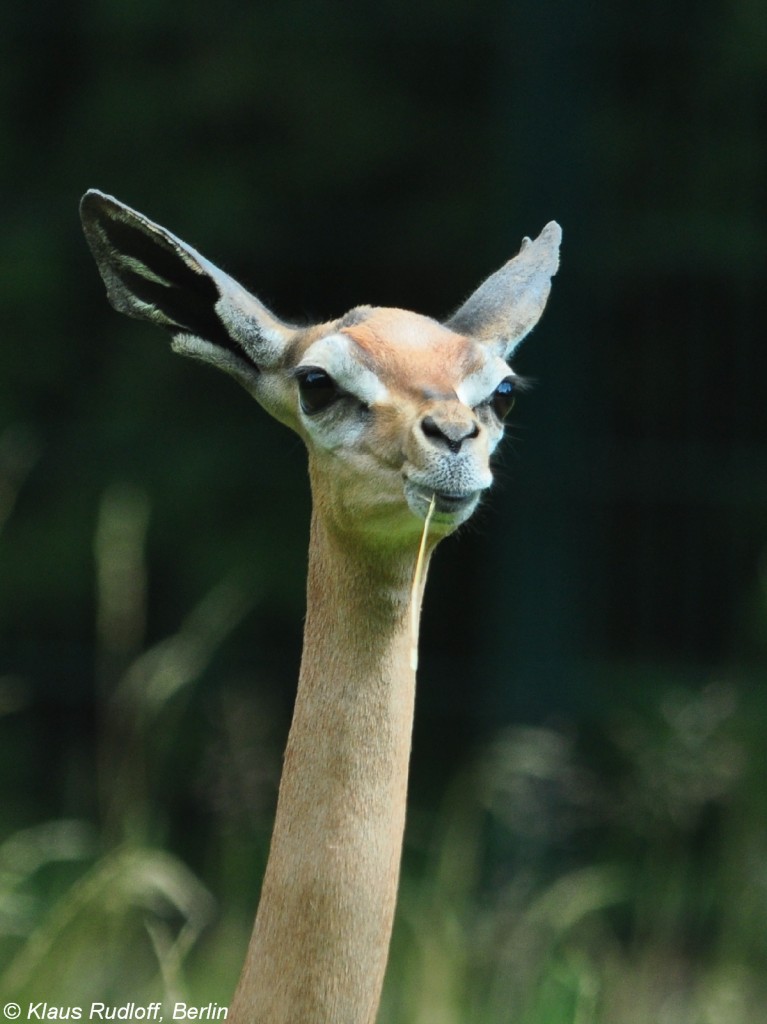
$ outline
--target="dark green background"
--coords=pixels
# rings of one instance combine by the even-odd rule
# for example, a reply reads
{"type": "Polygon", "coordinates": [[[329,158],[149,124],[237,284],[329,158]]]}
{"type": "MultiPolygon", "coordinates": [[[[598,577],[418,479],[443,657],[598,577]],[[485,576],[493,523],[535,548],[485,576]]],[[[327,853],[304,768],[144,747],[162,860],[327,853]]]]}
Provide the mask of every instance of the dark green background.
{"type": "Polygon", "coordinates": [[[5,5],[0,34],[0,498],[7,515],[0,541],[0,681],[7,714],[0,719],[0,831],[8,833],[48,817],[98,814],[94,762],[100,728],[97,644],[93,540],[101,496],[117,483],[139,489],[149,503],[146,644],[161,640],[223,577],[243,580],[251,605],[155,744],[165,744],[151,796],[166,816],[168,843],[199,867],[206,830],[223,827],[208,757],[225,701],[255,701],[276,751],[287,726],[299,657],[309,493],[299,443],[223,376],[171,356],[164,335],[113,314],[80,232],[76,204],[87,186],[110,192],[166,226],[219,263],[288,320],[328,319],[363,301],[444,316],[550,218],[564,226],[563,257],[546,314],[514,367],[536,384],[517,404],[492,497],[471,525],[441,548],[429,580],[414,752],[414,801],[427,806],[446,778],[510,722],[555,726],[580,737],[585,757],[601,764],[608,725],[627,708],[657,706],[669,690],[692,693],[716,683],[730,687],[758,758],[767,715],[763,695],[767,626],[767,378],[765,253],[767,212],[767,14],[758,0],[659,4],[413,0],[409,3],[52,1],[5,5]]]}

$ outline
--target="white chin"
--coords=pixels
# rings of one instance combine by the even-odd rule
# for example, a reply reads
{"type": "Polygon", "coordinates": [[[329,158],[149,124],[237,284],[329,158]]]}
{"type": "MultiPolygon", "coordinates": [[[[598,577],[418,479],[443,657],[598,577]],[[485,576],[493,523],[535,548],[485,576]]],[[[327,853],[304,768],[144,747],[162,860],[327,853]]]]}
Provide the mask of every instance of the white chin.
{"type": "Polygon", "coordinates": [[[434,510],[432,516],[433,522],[449,526],[456,527],[467,520],[472,514],[476,508],[480,497],[480,491],[472,492],[466,495],[455,495],[447,494],[437,491],[433,492],[422,486],[408,481],[405,485],[405,496],[409,507],[413,513],[421,519],[426,519],[432,499],[434,499],[434,510]]]}

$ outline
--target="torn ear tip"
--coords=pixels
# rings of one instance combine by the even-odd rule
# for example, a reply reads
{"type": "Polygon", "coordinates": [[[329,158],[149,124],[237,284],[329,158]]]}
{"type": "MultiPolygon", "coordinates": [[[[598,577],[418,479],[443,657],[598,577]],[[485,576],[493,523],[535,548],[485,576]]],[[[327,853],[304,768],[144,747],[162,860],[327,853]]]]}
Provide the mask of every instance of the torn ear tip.
{"type": "Polygon", "coordinates": [[[531,246],[535,244],[540,249],[541,244],[551,248],[556,249],[560,246],[562,237],[562,230],[557,221],[552,220],[545,225],[534,242],[529,237],[525,236],[522,240],[519,252],[523,253],[531,246]]]}
{"type": "Polygon", "coordinates": [[[542,250],[545,254],[545,258],[549,264],[549,273],[553,276],[557,272],[560,262],[560,250],[562,238],[562,231],[561,227],[557,221],[552,220],[546,224],[541,232],[537,241],[543,243],[542,250]]]}

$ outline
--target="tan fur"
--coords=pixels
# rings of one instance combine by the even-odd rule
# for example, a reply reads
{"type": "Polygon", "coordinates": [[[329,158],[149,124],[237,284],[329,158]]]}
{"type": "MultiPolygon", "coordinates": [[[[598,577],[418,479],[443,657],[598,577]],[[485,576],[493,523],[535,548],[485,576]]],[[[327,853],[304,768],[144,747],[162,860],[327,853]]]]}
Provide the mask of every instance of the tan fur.
{"type": "MultiPolygon", "coordinates": [[[[479,425],[478,416],[455,398],[461,379],[488,358],[481,347],[425,318],[399,310],[372,310],[364,321],[345,330],[358,347],[360,360],[388,387],[388,399],[378,406],[367,431],[350,450],[322,450],[307,437],[313,504],[304,646],[297,698],[284,764],[273,838],[255,927],[229,1019],[236,1024],[372,1024],[378,1007],[394,914],[405,813],[415,680],[410,658],[412,637],[411,588],[422,524],[402,500],[403,468],[425,473],[445,456],[423,433],[420,424],[427,412],[441,417],[442,424],[479,425]]],[[[497,425],[492,432],[482,426],[462,456],[483,487],[489,483],[489,453],[501,434],[497,425]]],[[[453,529],[453,523],[436,523],[426,560],[438,539],[453,529]]],[[[291,364],[301,360],[314,340],[303,337],[291,364]]]]}
{"type": "Polygon", "coordinates": [[[409,666],[409,591],[415,554],[408,549],[395,557],[351,550],[343,537],[332,534],[316,511],[312,521],[306,627],[299,688],[283,771],[275,829],[254,932],[229,1018],[239,1024],[303,1022],[307,1024],[368,1024],[374,1020],[382,984],[395,905],[404,819],[415,677],[409,666]]]}
{"type": "Polygon", "coordinates": [[[480,366],[487,356],[481,345],[475,345],[465,337],[451,331],[430,318],[403,310],[380,308],[371,310],[369,316],[361,323],[345,330],[358,346],[361,358],[373,368],[384,383],[394,386],[399,393],[419,396],[425,393],[440,397],[453,397],[458,383],[469,373],[480,366]]]}

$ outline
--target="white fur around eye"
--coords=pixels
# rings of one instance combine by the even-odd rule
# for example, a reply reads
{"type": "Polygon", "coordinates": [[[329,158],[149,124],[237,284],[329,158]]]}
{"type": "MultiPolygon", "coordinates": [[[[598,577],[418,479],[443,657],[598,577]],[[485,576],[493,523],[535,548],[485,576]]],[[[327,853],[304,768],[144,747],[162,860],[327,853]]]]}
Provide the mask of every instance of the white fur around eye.
{"type": "Polygon", "coordinates": [[[474,408],[488,400],[502,380],[514,375],[507,364],[498,357],[491,357],[481,368],[463,379],[456,391],[460,400],[470,408],[474,408]]]}
{"type": "Polygon", "coordinates": [[[354,345],[348,337],[342,334],[332,334],[321,339],[310,346],[304,353],[299,366],[314,366],[325,370],[333,379],[341,390],[353,396],[367,406],[386,400],[388,396],[388,390],[371,370],[359,362],[354,353],[354,345]]]}

